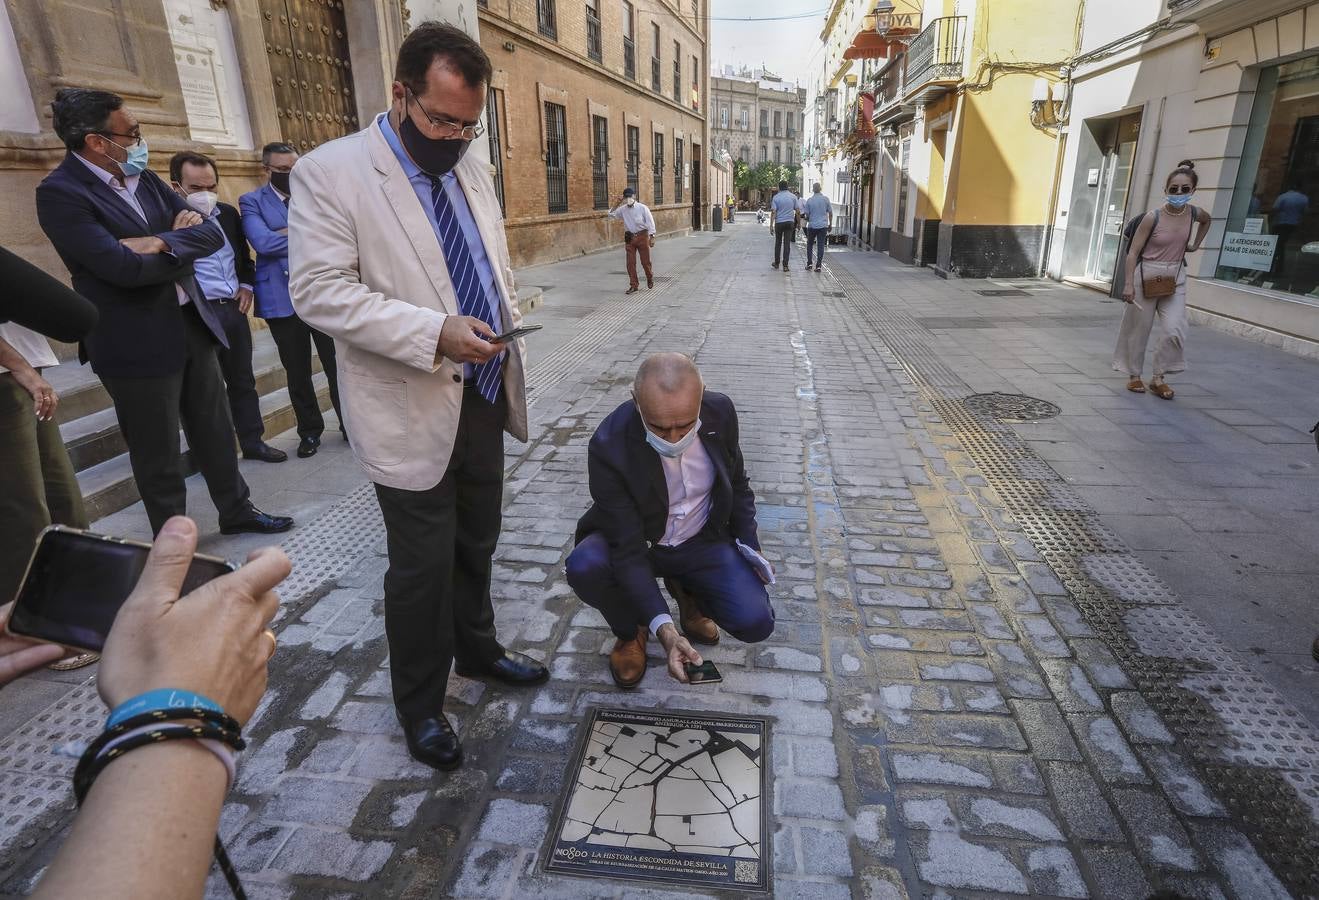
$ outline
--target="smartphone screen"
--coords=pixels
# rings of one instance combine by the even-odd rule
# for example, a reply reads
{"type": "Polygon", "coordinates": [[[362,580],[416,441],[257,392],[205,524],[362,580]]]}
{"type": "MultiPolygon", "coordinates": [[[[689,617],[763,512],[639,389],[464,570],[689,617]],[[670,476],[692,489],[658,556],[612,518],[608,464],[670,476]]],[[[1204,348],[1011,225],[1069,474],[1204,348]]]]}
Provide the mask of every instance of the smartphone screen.
{"type": "MultiPolygon", "coordinates": [[[[55,525],[42,532],[7,626],[13,633],[94,652],[101,651],[118,611],[137,583],[146,563],[150,545],[116,539],[55,525]]],[[[222,559],[197,555],[184,580],[181,595],[236,568],[222,559]]]]}
{"type": "Polygon", "coordinates": [[[686,664],[686,673],[691,684],[722,682],[722,677],[712,661],[706,660],[698,666],[686,664]]]}

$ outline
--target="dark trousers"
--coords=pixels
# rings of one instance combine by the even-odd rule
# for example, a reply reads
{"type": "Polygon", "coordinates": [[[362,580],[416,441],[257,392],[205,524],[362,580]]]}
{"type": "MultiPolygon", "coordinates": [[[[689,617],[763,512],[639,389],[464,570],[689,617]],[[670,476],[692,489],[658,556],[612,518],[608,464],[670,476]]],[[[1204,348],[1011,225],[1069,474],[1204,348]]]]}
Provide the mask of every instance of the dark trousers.
{"type": "Polygon", "coordinates": [[[57,423],[36,419],[31,395],[9,373],[0,373],[0,474],[0,605],[14,599],[39,534],[49,524],[86,528],[88,524],[78,483],[57,423]]]}
{"type": "Polygon", "coordinates": [[[184,306],[186,357],[183,371],[171,375],[147,377],[101,377],[113,401],[120,428],[128,448],[131,468],[154,533],[158,532],[168,518],[186,513],[186,489],[178,433],[181,425],[194,461],[204,479],[222,525],[242,518],[250,504],[248,486],[239,472],[232,420],[228,407],[226,391],[215,352],[216,342],[192,303],[184,306]]]}
{"type": "Polygon", "coordinates": [[[264,426],[261,414],[252,363],[252,340],[248,317],[239,310],[237,299],[207,300],[221,324],[229,343],[228,349],[217,344],[216,353],[226,387],[231,415],[240,446],[245,452],[259,448],[263,441],[264,426]]]}
{"type": "Polygon", "coordinates": [[[811,268],[813,255],[812,251],[818,248],[818,252],[814,257],[816,266],[822,264],[825,251],[828,228],[807,228],[806,232],[807,248],[807,267],[811,268]]]}
{"type": "Polygon", "coordinates": [[[774,260],[776,264],[780,263],[786,268],[788,264],[790,251],[794,237],[795,226],[793,222],[777,222],[774,227],[775,239],[774,260]]]}
{"type": "Polygon", "coordinates": [[[389,567],[384,580],[386,626],[394,703],[406,718],[434,717],[442,708],[452,661],[479,668],[504,656],[496,637],[490,590],[492,559],[500,534],[504,459],[503,431],[508,407],[502,391],[496,404],[489,404],[474,387],[464,390],[453,452],[443,479],[429,490],[411,491],[375,485],[386,529],[389,567]]]}
{"type": "MultiPolygon", "coordinates": [[[[766,588],[730,540],[701,535],[675,547],[654,546],[647,556],[656,578],[671,578],[696,599],[709,617],[736,639],[749,643],[763,641],[773,632],[775,619],[766,588]]],[[[650,624],[640,620],[639,605],[626,595],[614,574],[608,542],[602,534],[594,533],[575,546],[566,563],[567,580],[582,601],[601,612],[616,636],[623,639],[635,639],[638,626],[650,624]]]]}
{"type": "Polygon", "coordinates": [[[336,360],[333,338],[311,327],[295,314],[284,317],[265,319],[276,343],[281,363],[287,374],[288,391],[297,422],[297,431],[300,437],[319,437],[324,430],[325,425],[313,383],[311,354],[313,342],[327,378],[332,405],[343,429],[337,385],[336,360]]]}

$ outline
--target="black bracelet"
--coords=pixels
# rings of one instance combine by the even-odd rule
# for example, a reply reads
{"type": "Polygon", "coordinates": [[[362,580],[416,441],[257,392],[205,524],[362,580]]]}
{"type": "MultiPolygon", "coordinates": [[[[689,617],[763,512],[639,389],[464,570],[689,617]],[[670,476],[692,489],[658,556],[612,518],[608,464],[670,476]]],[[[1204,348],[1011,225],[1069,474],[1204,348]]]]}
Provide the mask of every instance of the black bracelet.
{"type": "MultiPolygon", "coordinates": [[[[178,739],[207,739],[219,741],[238,751],[246,746],[240,735],[236,721],[226,715],[208,710],[155,710],[127,720],[104,732],[89,746],[80,759],[74,774],[73,785],[76,801],[81,807],[97,776],[113,761],[136,748],[178,739]],[[158,723],[160,727],[129,736],[105,753],[106,744],[136,728],[158,723]],[[185,723],[174,721],[180,719],[206,719],[201,723],[185,723]],[[216,725],[212,719],[224,719],[224,725],[216,725]],[[232,722],[233,728],[226,727],[232,722]]],[[[236,900],[248,900],[245,890],[218,834],[214,846],[214,858],[236,900]]]]}

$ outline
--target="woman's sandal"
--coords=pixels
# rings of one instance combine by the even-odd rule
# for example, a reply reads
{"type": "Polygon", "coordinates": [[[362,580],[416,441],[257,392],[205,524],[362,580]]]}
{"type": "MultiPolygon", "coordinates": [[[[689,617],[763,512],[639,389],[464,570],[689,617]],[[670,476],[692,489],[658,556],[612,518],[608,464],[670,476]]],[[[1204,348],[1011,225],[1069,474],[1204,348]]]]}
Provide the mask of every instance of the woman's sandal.
{"type": "Polygon", "coordinates": [[[1174,390],[1167,384],[1163,382],[1151,383],[1149,387],[1149,391],[1162,399],[1168,400],[1172,400],[1174,396],[1174,390]]]}
{"type": "Polygon", "coordinates": [[[1146,387],[1142,380],[1137,377],[1130,380],[1127,385],[1127,390],[1137,393],[1146,393],[1146,387]]]}

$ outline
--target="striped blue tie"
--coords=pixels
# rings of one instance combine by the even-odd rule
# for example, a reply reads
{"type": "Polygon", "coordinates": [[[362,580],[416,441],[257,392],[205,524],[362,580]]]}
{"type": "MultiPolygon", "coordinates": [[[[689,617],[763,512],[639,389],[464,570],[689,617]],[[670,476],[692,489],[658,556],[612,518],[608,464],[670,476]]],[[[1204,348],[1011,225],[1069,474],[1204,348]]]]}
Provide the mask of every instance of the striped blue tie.
{"type": "MultiPolygon", "coordinates": [[[[494,330],[498,331],[487,297],[486,286],[482,283],[465,236],[440,178],[432,178],[432,200],[442,247],[451,280],[458,298],[460,312],[464,315],[481,319],[494,330]]],[[[497,402],[502,383],[501,372],[503,353],[485,363],[474,365],[474,378],[480,394],[491,403],[497,402]]]]}

